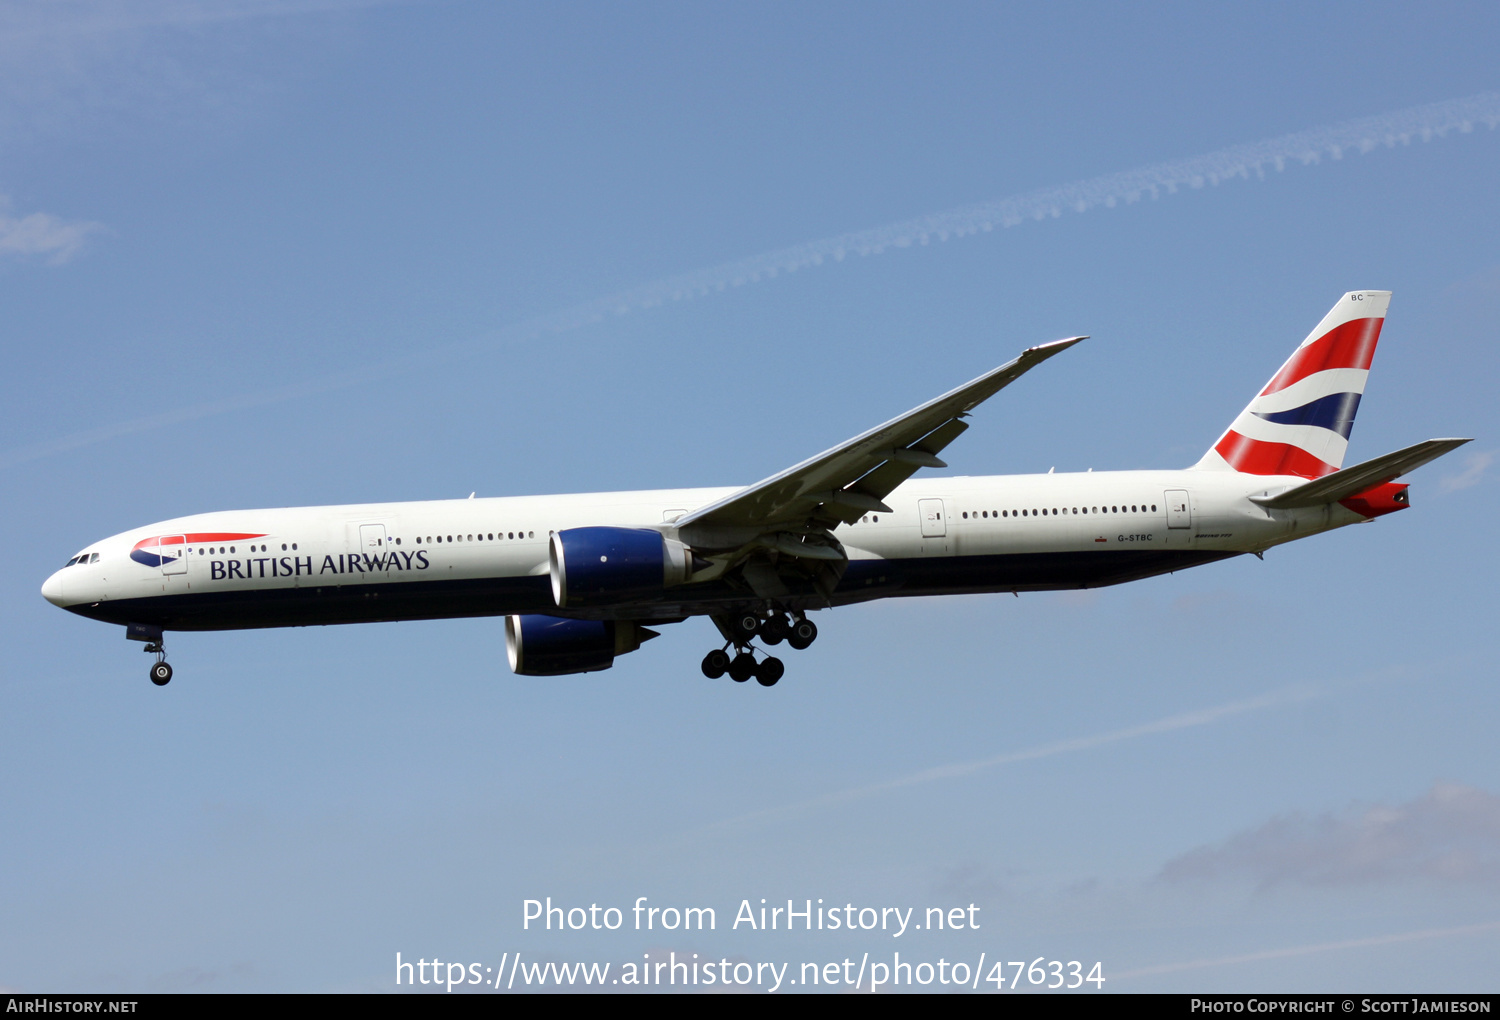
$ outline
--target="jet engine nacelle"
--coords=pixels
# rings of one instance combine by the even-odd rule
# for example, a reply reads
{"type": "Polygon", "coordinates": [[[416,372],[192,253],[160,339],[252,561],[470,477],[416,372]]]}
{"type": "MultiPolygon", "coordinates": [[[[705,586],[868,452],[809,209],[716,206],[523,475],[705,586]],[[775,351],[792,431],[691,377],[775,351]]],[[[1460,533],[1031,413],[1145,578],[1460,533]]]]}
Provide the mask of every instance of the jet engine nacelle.
{"type": "Polygon", "coordinates": [[[638,649],[642,643],[659,635],[631,621],[597,620],[578,620],[532,614],[508,616],[506,622],[506,640],[509,663],[514,673],[527,676],[552,676],[605,670],[611,668],[615,657],[638,649]]]}
{"type": "Polygon", "coordinates": [[[693,570],[692,553],[686,546],[653,530],[609,527],[582,527],[553,533],[550,540],[549,569],[555,603],[561,607],[617,604],[639,598],[650,598],[667,587],[685,582],[693,570]]]}

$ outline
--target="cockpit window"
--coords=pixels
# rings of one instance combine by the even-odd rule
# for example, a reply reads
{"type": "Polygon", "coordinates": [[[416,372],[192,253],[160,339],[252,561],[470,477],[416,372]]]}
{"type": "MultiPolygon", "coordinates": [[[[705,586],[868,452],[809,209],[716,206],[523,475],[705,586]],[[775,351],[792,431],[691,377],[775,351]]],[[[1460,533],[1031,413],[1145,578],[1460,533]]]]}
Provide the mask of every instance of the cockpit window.
{"type": "Polygon", "coordinates": [[[99,553],[92,553],[89,559],[89,563],[97,563],[99,560],[99,553]]]}
{"type": "Polygon", "coordinates": [[[76,564],[80,558],[79,556],[75,556],[66,562],[65,567],[69,567],[76,564]]]}

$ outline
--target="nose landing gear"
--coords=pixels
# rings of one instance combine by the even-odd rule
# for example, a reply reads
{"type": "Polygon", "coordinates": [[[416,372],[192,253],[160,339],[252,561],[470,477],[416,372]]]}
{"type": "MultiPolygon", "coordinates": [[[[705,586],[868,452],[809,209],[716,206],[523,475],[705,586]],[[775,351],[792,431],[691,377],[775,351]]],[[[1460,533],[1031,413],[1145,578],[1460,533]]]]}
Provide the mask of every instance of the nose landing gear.
{"type": "Polygon", "coordinates": [[[144,642],[144,652],[156,655],[156,660],[150,668],[149,675],[152,683],[158,686],[163,686],[169,683],[173,674],[172,668],[166,661],[163,630],[160,626],[140,624],[128,624],[126,633],[127,639],[144,642]]]}

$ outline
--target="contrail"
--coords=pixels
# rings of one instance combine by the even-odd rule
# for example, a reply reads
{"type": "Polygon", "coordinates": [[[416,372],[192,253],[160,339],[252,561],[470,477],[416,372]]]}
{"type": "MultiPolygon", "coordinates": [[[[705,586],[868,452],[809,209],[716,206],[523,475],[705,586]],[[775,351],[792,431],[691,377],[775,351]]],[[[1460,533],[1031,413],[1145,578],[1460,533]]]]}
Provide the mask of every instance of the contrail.
{"type": "Polygon", "coordinates": [[[1439,929],[1431,929],[1358,939],[1263,951],[1249,954],[1160,965],[1121,972],[1111,975],[1115,979],[1149,976],[1190,970],[1283,958],[1305,956],[1339,950],[1373,947],[1429,939],[1500,931],[1500,920],[1463,926],[1439,929]]]}
{"type": "Polygon", "coordinates": [[[1140,737],[1201,726],[1246,713],[1310,700],[1320,695],[1317,691],[1301,688],[1290,688],[1268,693],[1259,697],[1177,714],[1139,725],[1005,753],[976,760],[931,768],[881,782],[835,792],[797,803],[749,813],[705,826],[705,830],[718,830],[771,821],[870,797],[883,793],[942,780],[962,777],[995,767],[1091,749],[1140,737]]]}
{"type": "Polygon", "coordinates": [[[848,256],[880,254],[888,249],[929,243],[1089,210],[1173,194],[1183,187],[1194,189],[1256,174],[1262,180],[1268,167],[1282,172],[1288,164],[1316,165],[1324,158],[1340,159],[1348,152],[1362,153],[1444,137],[1450,130],[1468,134],[1481,122],[1493,130],[1500,122],[1500,92],[1488,93],[1400,110],[1220,150],[1182,160],[1166,162],[797,245],[703,271],[669,278],[597,303],[603,310],[622,311],[710,293],[848,256]]]}
{"type": "MultiPolygon", "coordinates": [[[[715,293],[856,256],[872,256],[891,250],[933,243],[1104,207],[1109,208],[1239,179],[1264,178],[1268,168],[1280,172],[1290,165],[1315,165],[1329,159],[1473,131],[1481,123],[1492,130],[1500,123],[1500,92],[1485,92],[1473,96],[1398,110],[1248,144],[1233,146],[1190,158],[1156,164],[782,248],[699,271],[673,276],[506,327],[482,339],[439,346],[421,353],[423,365],[492,346],[570,332],[611,317],[715,293]]],[[[263,390],[222,401],[204,403],[99,427],[14,449],[0,456],[1,469],[113,438],[228,412],[341,388],[397,373],[417,359],[404,357],[315,383],[263,390]]]]}

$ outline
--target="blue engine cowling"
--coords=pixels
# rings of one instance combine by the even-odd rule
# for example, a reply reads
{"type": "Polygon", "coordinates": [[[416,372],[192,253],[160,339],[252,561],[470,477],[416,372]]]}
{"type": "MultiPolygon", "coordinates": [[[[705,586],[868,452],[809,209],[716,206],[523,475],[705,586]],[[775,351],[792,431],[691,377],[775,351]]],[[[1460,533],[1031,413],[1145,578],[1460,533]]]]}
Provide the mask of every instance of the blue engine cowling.
{"type": "Polygon", "coordinates": [[[692,570],[692,555],[686,547],[654,530],[611,527],[583,527],[556,532],[550,537],[549,570],[555,602],[560,607],[618,604],[659,594],[665,587],[686,581],[692,570]]]}
{"type": "Polygon", "coordinates": [[[611,668],[615,657],[637,649],[641,643],[659,635],[630,621],[596,620],[579,620],[532,614],[508,616],[506,623],[506,643],[510,666],[515,674],[530,676],[552,676],[605,670],[611,668]]]}

